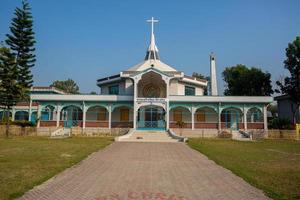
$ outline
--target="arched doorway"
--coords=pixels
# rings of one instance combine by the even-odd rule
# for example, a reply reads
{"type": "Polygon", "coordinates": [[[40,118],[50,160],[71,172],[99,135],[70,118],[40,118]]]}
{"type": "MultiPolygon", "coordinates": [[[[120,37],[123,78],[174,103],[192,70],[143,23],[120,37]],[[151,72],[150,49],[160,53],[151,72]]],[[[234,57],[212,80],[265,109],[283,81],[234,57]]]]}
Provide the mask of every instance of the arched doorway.
{"type": "Polygon", "coordinates": [[[106,108],[101,106],[93,106],[89,108],[88,109],[86,113],[86,127],[108,127],[108,112],[106,108]]]}
{"type": "Polygon", "coordinates": [[[7,113],[10,119],[12,117],[12,113],[11,112],[6,110],[7,111],[0,111],[0,121],[6,121],[7,119],[7,113]]]}
{"type": "Polygon", "coordinates": [[[192,116],[190,110],[187,108],[182,106],[178,106],[173,108],[169,110],[170,125],[169,123],[170,128],[188,128],[188,129],[192,128],[192,116]]]}
{"type": "Polygon", "coordinates": [[[26,111],[17,111],[15,114],[15,121],[28,121],[29,113],[26,111]]]}
{"type": "Polygon", "coordinates": [[[196,110],[194,117],[194,126],[195,128],[204,129],[218,129],[218,115],[216,111],[212,108],[208,107],[201,107],[196,110]]]}
{"type": "Polygon", "coordinates": [[[112,112],[111,125],[112,128],[132,128],[133,126],[133,108],[132,108],[128,106],[117,106],[119,107],[115,107],[112,112]]]}
{"type": "Polygon", "coordinates": [[[64,127],[66,127],[70,128],[74,126],[82,126],[82,112],[81,108],[80,108],[76,106],[71,105],[64,107],[61,111],[61,120],[64,121],[64,127]]]}
{"type": "Polygon", "coordinates": [[[156,106],[143,106],[145,107],[141,107],[138,111],[138,116],[137,127],[138,129],[151,130],[164,130],[166,127],[165,115],[165,111],[162,107],[156,106]]]}
{"type": "Polygon", "coordinates": [[[240,109],[231,107],[232,108],[227,108],[223,110],[222,109],[221,118],[221,124],[222,128],[232,129],[233,130],[244,129],[243,124],[243,114],[241,110],[240,109]]]}
{"type": "Polygon", "coordinates": [[[254,107],[254,108],[249,109],[247,113],[247,128],[250,129],[262,129],[264,128],[264,124],[263,113],[259,109],[254,107]]]}

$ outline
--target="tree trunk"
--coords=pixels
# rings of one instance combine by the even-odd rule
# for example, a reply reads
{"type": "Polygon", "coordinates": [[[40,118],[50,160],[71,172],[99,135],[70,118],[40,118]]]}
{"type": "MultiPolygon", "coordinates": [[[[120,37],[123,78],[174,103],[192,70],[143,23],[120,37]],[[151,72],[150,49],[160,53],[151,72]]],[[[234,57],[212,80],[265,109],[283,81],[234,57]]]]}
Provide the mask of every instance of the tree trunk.
{"type": "Polygon", "coordinates": [[[5,131],[6,135],[6,138],[10,137],[9,136],[9,134],[10,130],[9,132],[10,128],[10,122],[9,117],[10,119],[9,107],[6,112],[6,133],[5,131]]]}

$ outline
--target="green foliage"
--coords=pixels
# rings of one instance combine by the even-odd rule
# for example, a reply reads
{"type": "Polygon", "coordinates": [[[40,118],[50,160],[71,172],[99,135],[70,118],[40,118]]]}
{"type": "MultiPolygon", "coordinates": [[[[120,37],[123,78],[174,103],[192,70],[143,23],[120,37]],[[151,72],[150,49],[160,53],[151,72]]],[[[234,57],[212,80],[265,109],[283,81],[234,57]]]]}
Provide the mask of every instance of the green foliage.
{"type": "Polygon", "coordinates": [[[15,16],[12,20],[11,26],[10,28],[11,34],[7,34],[7,40],[4,42],[9,46],[12,53],[15,57],[15,63],[18,69],[18,81],[21,86],[25,89],[27,94],[29,93],[29,90],[33,83],[32,76],[30,68],[34,66],[35,61],[36,61],[34,53],[35,49],[34,46],[35,42],[34,37],[32,16],[28,2],[24,0],[21,8],[15,8],[15,16]]]}
{"type": "MultiPolygon", "coordinates": [[[[296,105],[296,106],[293,113],[294,123],[296,122],[295,116],[296,117],[295,113],[297,109],[300,105],[300,38],[299,36],[291,43],[289,43],[287,48],[286,49],[286,60],[284,61],[285,67],[288,71],[289,71],[290,75],[284,79],[284,84],[279,81],[275,83],[280,87],[281,93],[289,95],[291,99],[296,105]]],[[[276,92],[280,93],[280,91],[276,89],[276,92]]]]}
{"type": "Polygon", "coordinates": [[[292,124],[289,119],[275,118],[271,120],[270,119],[269,126],[268,128],[273,129],[294,129],[292,125],[292,124]]]}
{"type": "MultiPolygon", "coordinates": [[[[13,125],[24,127],[35,127],[36,125],[36,124],[30,121],[9,121],[10,124],[13,125]]],[[[6,121],[5,119],[1,121],[0,124],[1,125],[3,125],[7,123],[7,119],[6,121]]]]}
{"type": "Polygon", "coordinates": [[[226,87],[223,95],[240,96],[270,96],[273,92],[271,82],[271,74],[267,72],[263,72],[261,69],[253,67],[249,68],[244,65],[239,64],[235,66],[228,67],[224,70],[222,74],[223,78],[226,83],[226,87]]]}
{"type": "MultiPolygon", "coordinates": [[[[198,80],[205,80],[209,82],[210,81],[210,77],[208,76],[206,76],[200,73],[194,72],[193,71],[192,77],[194,77],[198,80]]],[[[204,88],[204,95],[208,95],[208,88],[206,88],[208,87],[204,88]]]]}
{"type": "Polygon", "coordinates": [[[1,47],[0,50],[0,102],[0,106],[4,109],[9,109],[22,99],[23,95],[23,89],[18,80],[18,71],[17,67],[15,63],[15,56],[11,53],[9,49],[5,47],[1,47]]]}
{"type": "MultiPolygon", "coordinates": [[[[0,54],[0,107],[6,110],[10,110],[12,106],[16,105],[17,102],[27,100],[29,97],[29,92],[33,82],[30,68],[34,66],[35,59],[35,55],[33,53],[35,50],[33,46],[35,44],[33,28],[33,21],[28,2],[24,0],[21,8],[15,8],[15,16],[12,20],[11,26],[10,28],[11,34],[6,34],[7,38],[5,41],[9,49],[5,47],[1,47],[0,54]]],[[[10,135],[9,134],[9,123],[7,123],[6,128],[6,136],[10,135]]],[[[5,117],[9,119],[9,116],[5,117]]]]}
{"type": "Polygon", "coordinates": [[[79,94],[79,88],[75,81],[71,79],[66,79],[68,80],[61,81],[57,80],[53,82],[53,83],[49,86],[54,87],[63,91],[67,93],[74,94],[79,94]]]}

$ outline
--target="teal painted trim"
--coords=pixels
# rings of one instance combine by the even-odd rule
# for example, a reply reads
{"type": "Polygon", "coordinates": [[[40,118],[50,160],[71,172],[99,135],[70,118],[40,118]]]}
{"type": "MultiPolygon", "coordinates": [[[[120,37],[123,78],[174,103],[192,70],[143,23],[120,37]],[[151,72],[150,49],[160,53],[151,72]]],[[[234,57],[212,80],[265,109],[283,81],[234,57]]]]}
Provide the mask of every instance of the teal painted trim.
{"type": "Polygon", "coordinates": [[[72,106],[80,108],[82,111],[83,107],[82,103],[64,103],[62,104],[61,105],[62,110],[67,107],[72,106]]]}
{"type": "Polygon", "coordinates": [[[120,107],[124,107],[122,106],[127,107],[128,107],[132,109],[134,108],[133,104],[127,103],[128,104],[124,103],[116,103],[112,104],[112,108],[111,106],[112,112],[117,108],[120,107]]]}
{"type": "Polygon", "coordinates": [[[170,111],[175,108],[180,107],[184,108],[190,111],[191,113],[191,110],[192,104],[174,104],[169,106],[169,111],[170,111]]]}
{"type": "Polygon", "coordinates": [[[167,129],[165,128],[137,128],[137,130],[146,131],[152,130],[156,130],[161,131],[159,130],[163,131],[167,129]]]}
{"type": "Polygon", "coordinates": [[[175,108],[181,108],[179,107],[184,108],[191,112],[191,106],[183,105],[171,105],[173,106],[169,106],[169,111],[170,111],[175,108]]]}
{"type": "Polygon", "coordinates": [[[86,109],[87,110],[93,107],[101,107],[106,109],[107,110],[108,110],[109,104],[105,103],[85,103],[86,109]]]}

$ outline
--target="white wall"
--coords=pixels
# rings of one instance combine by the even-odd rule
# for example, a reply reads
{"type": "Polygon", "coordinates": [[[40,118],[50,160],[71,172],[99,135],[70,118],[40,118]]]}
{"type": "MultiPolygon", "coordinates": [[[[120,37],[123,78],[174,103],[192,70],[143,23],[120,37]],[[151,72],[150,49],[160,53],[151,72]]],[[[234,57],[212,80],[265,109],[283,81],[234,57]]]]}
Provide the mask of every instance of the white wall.
{"type": "Polygon", "coordinates": [[[170,91],[170,95],[185,95],[185,86],[187,86],[194,87],[195,89],[195,95],[203,95],[204,91],[204,89],[202,87],[193,85],[191,84],[185,83],[177,80],[172,79],[170,82],[170,86],[169,91],[170,91]]]}
{"type": "Polygon", "coordinates": [[[119,85],[119,95],[133,95],[133,91],[134,89],[133,85],[132,80],[128,79],[124,80],[122,80],[118,82],[116,82],[101,86],[101,94],[108,95],[109,93],[109,87],[115,85],[119,85]]]}

